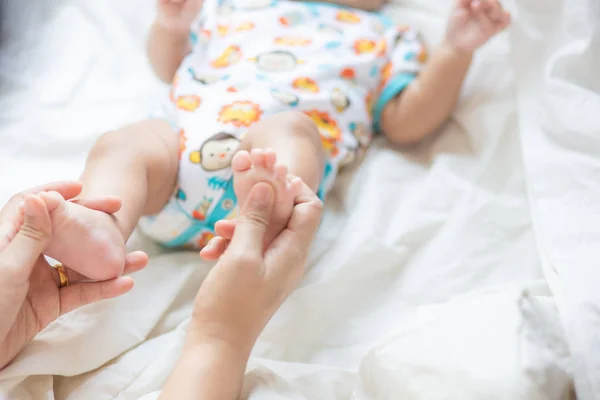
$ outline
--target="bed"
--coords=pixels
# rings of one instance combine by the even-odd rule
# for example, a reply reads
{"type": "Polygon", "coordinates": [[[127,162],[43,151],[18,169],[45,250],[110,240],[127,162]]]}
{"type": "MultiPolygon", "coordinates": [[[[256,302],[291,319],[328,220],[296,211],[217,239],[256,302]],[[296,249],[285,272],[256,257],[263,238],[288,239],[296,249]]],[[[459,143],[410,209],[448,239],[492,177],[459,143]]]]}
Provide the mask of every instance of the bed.
{"type": "MultiPolygon", "coordinates": [[[[454,115],[437,136],[417,148],[399,151],[378,139],[360,165],[343,173],[327,201],[324,219],[312,250],[306,277],[262,333],[247,368],[243,399],[541,399],[600,398],[600,269],[600,138],[600,4],[591,0],[522,0],[504,3],[513,14],[513,27],[478,52],[454,115]]],[[[152,75],[144,53],[144,36],[153,17],[153,0],[89,0],[33,1],[26,11],[13,0],[14,16],[7,24],[9,34],[0,63],[0,179],[0,205],[19,190],[48,181],[78,177],[89,149],[100,133],[145,116],[157,92],[168,90],[152,75]]],[[[151,265],[135,275],[136,288],[124,297],[91,305],[59,319],[38,336],[12,364],[0,373],[0,399],[156,399],[179,353],[195,293],[210,267],[193,253],[166,252],[136,234],[128,246],[148,250],[151,265]]],[[[451,2],[444,0],[399,0],[385,10],[399,22],[420,27],[431,48],[440,40],[451,2]]]]}

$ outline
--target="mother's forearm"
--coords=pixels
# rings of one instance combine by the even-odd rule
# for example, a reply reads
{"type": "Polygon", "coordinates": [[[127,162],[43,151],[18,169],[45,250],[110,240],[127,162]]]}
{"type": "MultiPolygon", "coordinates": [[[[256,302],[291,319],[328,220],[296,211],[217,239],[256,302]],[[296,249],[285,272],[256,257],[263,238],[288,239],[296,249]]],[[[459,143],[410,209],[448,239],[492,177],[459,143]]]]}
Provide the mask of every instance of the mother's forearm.
{"type": "Polygon", "coordinates": [[[217,399],[221,400],[238,399],[242,387],[245,370],[249,355],[249,350],[239,348],[219,339],[213,339],[189,334],[179,359],[162,392],[160,399],[175,399],[179,400],[194,399],[217,399]]]}

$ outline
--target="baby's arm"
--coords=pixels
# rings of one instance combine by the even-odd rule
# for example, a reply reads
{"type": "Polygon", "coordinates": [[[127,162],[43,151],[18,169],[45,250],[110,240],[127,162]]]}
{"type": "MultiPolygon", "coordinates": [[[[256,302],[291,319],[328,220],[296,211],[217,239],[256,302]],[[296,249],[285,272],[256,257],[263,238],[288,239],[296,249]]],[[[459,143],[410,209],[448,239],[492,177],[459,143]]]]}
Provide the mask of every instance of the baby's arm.
{"type": "Polygon", "coordinates": [[[418,78],[405,88],[401,95],[388,102],[381,115],[381,130],[392,142],[403,145],[416,143],[435,131],[449,117],[456,105],[463,81],[468,70],[471,60],[471,54],[458,51],[445,42],[432,56],[418,78]]]}
{"type": "Polygon", "coordinates": [[[183,59],[189,50],[188,38],[189,32],[178,32],[169,30],[155,22],[152,26],[148,41],[148,55],[155,74],[165,83],[171,83],[177,70],[183,59]]]}
{"type": "Polygon", "coordinates": [[[202,6],[202,0],[158,0],[158,5],[157,16],[151,28],[147,45],[147,51],[153,69],[159,78],[166,83],[171,83],[177,70],[183,59],[189,51],[189,39],[190,27],[193,21],[199,13],[202,6]]]}
{"type": "Polygon", "coordinates": [[[386,104],[381,115],[381,130],[392,142],[403,145],[417,143],[432,133],[444,123],[451,114],[456,105],[463,82],[471,62],[473,52],[490,38],[505,28],[510,23],[510,15],[502,10],[498,0],[458,0],[458,4],[450,19],[446,37],[417,78],[403,90],[401,94],[386,104]]]}

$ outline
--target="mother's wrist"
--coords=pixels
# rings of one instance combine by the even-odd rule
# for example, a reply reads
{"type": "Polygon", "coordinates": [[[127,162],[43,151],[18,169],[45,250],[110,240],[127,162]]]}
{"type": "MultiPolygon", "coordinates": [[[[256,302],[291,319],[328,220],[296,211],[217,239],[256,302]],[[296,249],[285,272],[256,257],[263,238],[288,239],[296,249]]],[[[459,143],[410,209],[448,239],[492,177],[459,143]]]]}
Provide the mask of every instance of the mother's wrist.
{"type": "Polygon", "coordinates": [[[189,349],[201,349],[206,345],[219,347],[223,349],[228,349],[247,358],[258,336],[248,331],[239,331],[232,327],[223,324],[211,323],[192,318],[187,331],[185,346],[189,349]]]}

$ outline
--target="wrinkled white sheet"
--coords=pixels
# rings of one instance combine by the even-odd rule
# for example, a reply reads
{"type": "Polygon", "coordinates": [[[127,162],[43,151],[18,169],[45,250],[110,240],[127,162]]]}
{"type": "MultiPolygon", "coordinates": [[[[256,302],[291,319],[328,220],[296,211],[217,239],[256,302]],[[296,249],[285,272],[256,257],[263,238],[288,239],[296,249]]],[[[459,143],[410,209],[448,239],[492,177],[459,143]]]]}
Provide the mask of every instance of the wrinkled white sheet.
{"type": "MultiPolygon", "coordinates": [[[[593,177],[597,176],[598,90],[598,47],[594,50],[593,2],[558,0],[522,0],[510,5],[515,17],[513,31],[495,39],[477,55],[455,115],[439,137],[415,150],[400,153],[378,140],[361,166],[342,175],[327,203],[327,212],[312,253],[309,274],[261,335],[248,368],[243,397],[262,399],[565,399],[573,378],[582,400],[600,397],[600,357],[597,353],[599,324],[596,302],[599,196],[593,177]]],[[[0,59],[0,78],[7,89],[0,100],[0,203],[17,190],[58,178],[77,178],[93,140],[104,131],[145,116],[157,91],[165,91],[151,74],[144,55],[144,36],[153,15],[151,1],[81,0],[47,2],[36,0],[26,15],[28,29],[13,38],[15,45],[0,59]]],[[[191,253],[160,254],[157,247],[135,236],[130,247],[142,246],[153,255],[150,267],[135,276],[137,285],[131,293],[118,299],[95,304],[63,317],[41,334],[0,376],[0,398],[36,399],[155,399],[178,355],[194,295],[209,267],[191,253]]],[[[401,21],[421,28],[432,47],[441,36],[449,2],[442,0],[411,0],[389,10],[401,21]]]]}

